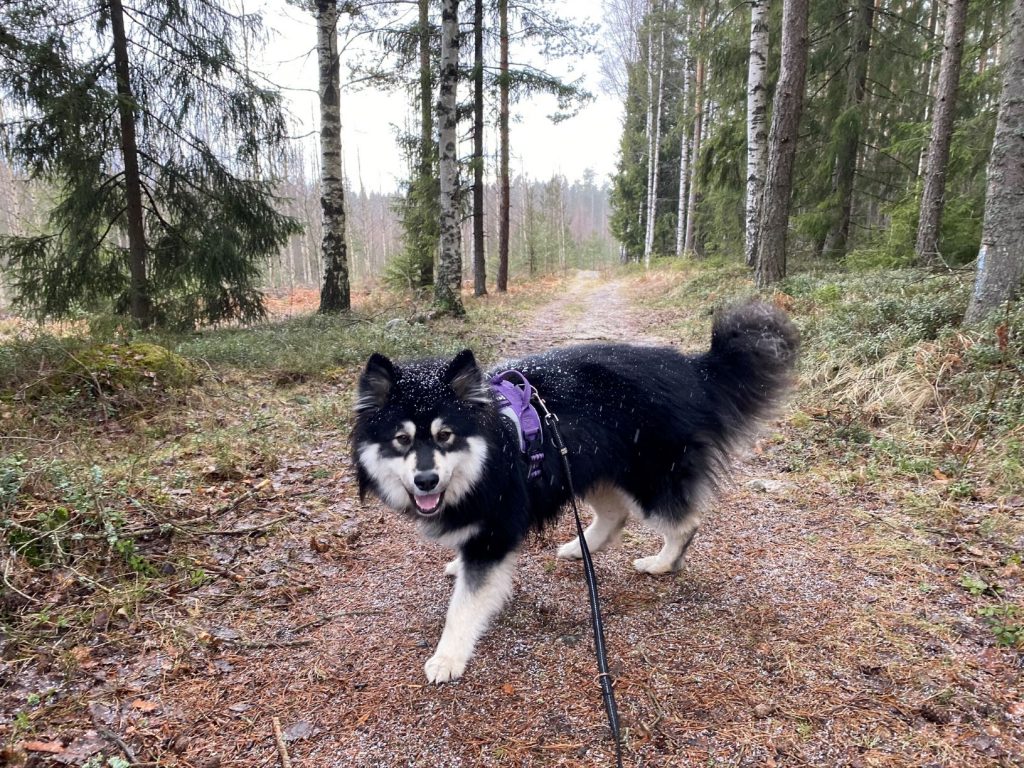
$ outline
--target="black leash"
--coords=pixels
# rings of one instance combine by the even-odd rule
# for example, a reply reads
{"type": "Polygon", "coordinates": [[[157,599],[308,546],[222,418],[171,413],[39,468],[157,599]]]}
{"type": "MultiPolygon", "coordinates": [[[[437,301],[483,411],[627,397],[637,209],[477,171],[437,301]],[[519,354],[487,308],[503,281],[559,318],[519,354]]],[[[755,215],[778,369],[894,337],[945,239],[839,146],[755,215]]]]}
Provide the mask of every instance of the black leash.
{"type": "Polygon", "coordinates": [[[613,680],[608,668],[603,627],[596,578],[590,553],[586,542],[576,499],[568,456],[568,450],[565,446],[557,426],[558,417],[550,411],[535,389],[533,396],[542,410],[544,419],[550,430],[554,444],[560,454],[570,494],[588,589],[595,648],[598,664],[600,685],[608,719],[615,746],[616,767],[623,768],[622,757],[620,727],[613,686],[613,680]]]}

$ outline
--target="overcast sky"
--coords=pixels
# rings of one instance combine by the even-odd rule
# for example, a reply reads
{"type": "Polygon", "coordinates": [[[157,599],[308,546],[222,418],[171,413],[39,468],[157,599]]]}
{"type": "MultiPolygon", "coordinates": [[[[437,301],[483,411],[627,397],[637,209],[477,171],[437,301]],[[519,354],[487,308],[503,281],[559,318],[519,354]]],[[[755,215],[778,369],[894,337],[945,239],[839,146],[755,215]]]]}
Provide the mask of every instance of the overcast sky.
{"type": "MultiPolygon", "coordinates": [[[[601,93],[597,53],[573,63],[574,72],[585,76],[585,87],[597,97],[575,117],[556,125],[546,117],[557,108],[553,98],[543,97],[513,106],[513,114],[520,119],[511,125],[512,173],[525,173],[533,178],[546,179],[561,173],[571,180],[580,178],[588,167],[596,173],[598,184],[613,172],[621,125],[621,106],[615,97],[601,93]]],[[[353,187],[392,192],[406,175],[405,163],[394,140],[397,124],[417,131],[418,117],[411,116],[406,92],[387,93],[346,87],[344,81],[341,99],[346,173],[353,187]]],[[[314,131],[318,126],[316,45],[316,33],[313,17],[280,0],[259,0],[255,9],[252,0],[245,0],[245,10],[262,12],[271,39],[263,55],[263,67],[271,79],[285,90],[290,110],[299,122],[298,132],[314,131]]],[[[600,3],[593,1],[565,0],[558,11],[565,15],[599,21],[600,3]]],[[[493,156],[495,143],[494,129],[490,125],[485,133],[486,151],[493,156]]],[[[472,39],[463,41],[461,54],[464,60],[472,53],[472,39]]],[[[354,43],[344,55],[348,56],[368,55],[354,43]]],[[[565,65],[547,64],[548,70],[565,75],[565,65]]],[[[468,85],[460,83],[460,99],[468,98],[468,85]]],[[[348,70],[343,64],[343,82],[348,70]]]]}

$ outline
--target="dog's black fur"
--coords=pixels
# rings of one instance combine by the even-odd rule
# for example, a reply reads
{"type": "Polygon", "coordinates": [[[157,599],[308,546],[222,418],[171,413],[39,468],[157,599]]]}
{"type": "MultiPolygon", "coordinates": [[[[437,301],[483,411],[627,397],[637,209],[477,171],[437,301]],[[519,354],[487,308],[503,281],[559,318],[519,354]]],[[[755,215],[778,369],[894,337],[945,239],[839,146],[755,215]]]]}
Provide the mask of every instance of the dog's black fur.
{"type": "MultiPolygon", "coordinates": [[[[709,351],[687,356],[671,348],[608,344],[566,347],[501,365],[522,371],[556,416],[566,445],[576,491],[583,498],[611,486],[661,532],[677,529],[684,538],[659,566],[660,570],[678,569],[707,499],[722,477],[731,451],[752,434],[759,423],[771,415],[791,383],[799,344],[797,331],[781,310],[754,301],[720,313],[714,321],[709,351]]],[[[568,485],[549,430],[545,431],[542,476],[531,482],[512,423],[499,414],[483,375],[469,350],[449,362],[421,361],[399,367],[379,355],[372,356],[362,377],[352,446],[361,494],[371,490],[399,509],[420,518],[411,481],[390,476],[383,468],[400,465],[404,452],[420,451],[417,470],[434,460],[464,467],[481,445],[487,448],[482,467],[466,492],[443,497],[438,515],[422,522],[425,535],[457,543],[468,590],[486,582],[491,569],[517,549],[529,531],[553,520],[569,501],[568,485]],[[408,449],[392,443],[398,424],[415,424],[415,438],[408,449]],[[452,444],[440,447],[431,437],[431,426],[442,422],[455,434],[452,444]],[[411,499],[404,504],[395,482],[403,482],[411,499]]]]}

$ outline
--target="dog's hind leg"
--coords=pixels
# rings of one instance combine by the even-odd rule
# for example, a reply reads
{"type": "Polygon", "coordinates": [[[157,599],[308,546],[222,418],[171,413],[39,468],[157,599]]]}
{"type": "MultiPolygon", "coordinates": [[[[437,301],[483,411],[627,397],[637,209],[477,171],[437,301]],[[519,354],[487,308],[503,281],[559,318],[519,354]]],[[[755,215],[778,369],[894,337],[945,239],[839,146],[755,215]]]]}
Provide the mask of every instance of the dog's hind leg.
{"type": "Polygon", "coordinates": [[[672,522],[654,517],[648,517],[646,522],[661,533],[664,543],[660,552],[655,555],[634,560],[633,565],[637,571],[650,574],[661,574],[678,571],[682,567],[685,555],[701,523],[700,514],[691,513],[678,522],[672,522]]]}
{"type": "Polygon", "coordinates": [[[477,641],[487,628],[491,620],[500,612],[512,590],[512,582],[516,553],[511,551],[500,561],[484,564],[462,561],[448,610],[444,629],[434,655],[425,664],[425,673],[430,683],[442,683],[459,678],[463,673],[477,641]]]}
{"type": "Polygon", "coordinates": [[[456,577],[459,573],[462,564],[461,557],[457,557],[447,563],[444,569],[444,575],[451,577],[456,577]]]}
{"type": "MultiPolygon", "coordinates": [[[[592,552],[598,552],[619,541],[620,535],[632,508],[637,508],[635,501],[621,490],[611,486],[600,486],[588,494],[585,500],[594,509],[594,519],[584,532],[588,549],[592,552]]],[[[578,537],[558,548],[557,557],[564,559],[579,559],[583,557],[578,537]]]]}

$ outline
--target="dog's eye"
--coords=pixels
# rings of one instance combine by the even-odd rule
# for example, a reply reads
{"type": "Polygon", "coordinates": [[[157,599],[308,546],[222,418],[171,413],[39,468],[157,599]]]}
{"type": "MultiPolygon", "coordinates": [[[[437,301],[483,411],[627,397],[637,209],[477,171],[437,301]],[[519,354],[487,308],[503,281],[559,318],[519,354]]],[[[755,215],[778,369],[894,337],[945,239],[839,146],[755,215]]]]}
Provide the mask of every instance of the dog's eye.
{"type": "Polygon", "coordinates": [[[408,434],[404,433],[400,433],[395,436],[395,440],[399,445],[404,447],[411,445],[412,439],[408,434]]]}
{"type": "Polygon", "coordinates": [[[454,436],[452,431],[448,429],[442,429],[437,433],[436,437],[436,441],[440,444],[444,444],[450,442],[454,436]]]}

